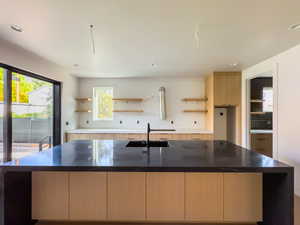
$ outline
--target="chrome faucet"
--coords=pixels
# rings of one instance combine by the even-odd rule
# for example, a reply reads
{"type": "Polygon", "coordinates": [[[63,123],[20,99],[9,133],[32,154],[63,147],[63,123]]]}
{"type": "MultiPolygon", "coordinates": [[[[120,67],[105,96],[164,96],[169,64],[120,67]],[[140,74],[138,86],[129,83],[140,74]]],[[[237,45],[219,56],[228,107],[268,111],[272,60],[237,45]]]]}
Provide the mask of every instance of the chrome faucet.
{"type": "Polygon", "coordinates": [[[150,127],[150,123],[147,123],[147,144],[146,142],[148,149],[150,146],[150,139],[149,141],[150,137],[150,132],[151,132],[155,131],[153,132],[160,131],[177,131],[174,129],[151,129],[150,127]]]}

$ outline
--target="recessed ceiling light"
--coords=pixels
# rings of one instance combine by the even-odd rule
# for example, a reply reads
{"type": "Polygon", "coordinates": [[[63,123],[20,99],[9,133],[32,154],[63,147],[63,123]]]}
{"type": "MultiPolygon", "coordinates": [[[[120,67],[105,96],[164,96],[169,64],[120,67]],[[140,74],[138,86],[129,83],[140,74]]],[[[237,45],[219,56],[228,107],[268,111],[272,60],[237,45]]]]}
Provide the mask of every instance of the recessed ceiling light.
{"type": "Polygon", "coordinates": [[[300,29],[300,23],[296,24],[294,24],[289,27],[289,30],[296,30],[300,29]]]}
{"type": "Polygon", "coordinates": [[[16,25],[11,25],[10,28],[15,31],[18,32],[23,32],[23,30],[20,26],[16,25]]]}
{"type": "Polygon", "coordinates": [[[231,63],[233,64],[229,64],[229,66],[233,67],[237,67],[238,65],[238,63],[231,63]]]}

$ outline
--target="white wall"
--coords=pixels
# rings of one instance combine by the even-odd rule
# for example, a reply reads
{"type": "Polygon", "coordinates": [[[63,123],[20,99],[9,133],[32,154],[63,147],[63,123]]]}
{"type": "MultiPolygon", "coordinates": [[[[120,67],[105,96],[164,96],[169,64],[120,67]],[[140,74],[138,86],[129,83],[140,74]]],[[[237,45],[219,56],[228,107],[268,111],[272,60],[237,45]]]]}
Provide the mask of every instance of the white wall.
{"type": "MultiPolygon", "coordinates": [[[[85,79],[81,78],[79,81],[80,97],[91,97],[92,95],[93,87],[110,86],[114,88],[114,97],[127,98],[143,98],[146,100],[141,103],[123,103],[117,102],[113,105],[115,109],[143,109],[145,113],[114,113],[114,121],[93,121],[92,114],[84,113],[80,113],[80,128],[108,128],[145,129],[146,123],[150,122],[153,128],[168,128],[172,127],[178,129],[205,129],[205,113],[183,113],[182,110],[187,109],[194,109],[205,108],[205,103],[188,103],[182,102],[182,98],[195,97],[205,97],[205,91],[204,87],[205,83],[203,78],[172,78],[131,78],[109,79],[85,79]],[[167,120],[164,121],[160,120],[159,113],[159,102],[158,91],[161,86],[165,86],[166,91],[167,120]],[[173,120],[174,121],[173,125],[169,122],[173,120]],[[120,124],[120,120],[122,120],[123,124],[120,124]],[[135,123],[139,120],[140,124],[135,123]],[[89,120],[89,124],[85,123],[89,120]],[[193,123],[197,120],[197,124],[193,123]]],[[[93,103],[88,103],[91,107],[93,103]]]]}
{"type": "MultiPolygon", "coordinates": [[[[277,121],[275,121],[275,132],[277,131],[276,139],[274,143],[277,147],[277,156],[278,160],[285,162],[295,167],[295,191],[297,195],[300,195],[300,122],[300,106],[299,102],[300,96],[300,90],[299,86],[300,82],[300,65],[299,61],[300,57],[300,45],[299,45],[291,49],[243,71],[243,83],[242,87],[243,95],[243,125],[246,127],[246,80],[256,75],[271,72],[274,76],[274,84],[277,90],[274,97],[276,102],[275,111],[277,111],[277,121]]],[[[243,145],[245,146],[246,135],[246,130],[243,128],[243,145]]]]}
{"type": "Polygon", "coordinates": [[[62,133],[67,130],[77,128],[77,116],[74,111],[76,106],[75,97],[78,95],[77,78],[72,76],[65,70],[61,67],[55,64],[43,59],[36,55],[21,48],[8,43],[4,41],[0,40],[0,62],[9,65],[28,71],[62,82],[62,133]],[[66,125],[66,120],[70,123],[67,127],[66,125]]]}

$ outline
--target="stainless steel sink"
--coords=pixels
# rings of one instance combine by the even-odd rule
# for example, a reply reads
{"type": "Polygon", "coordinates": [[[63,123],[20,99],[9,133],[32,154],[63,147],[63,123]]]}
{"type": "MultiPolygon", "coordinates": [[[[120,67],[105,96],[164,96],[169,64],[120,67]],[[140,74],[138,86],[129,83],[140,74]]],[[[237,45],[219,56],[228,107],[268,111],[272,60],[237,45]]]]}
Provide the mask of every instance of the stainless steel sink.
{"type": "MultiPolygon", "coordinates": [[[[149,141],[149,147],[169,147],[168,141],[149,141]]],[[[128,147],[147,147],[147,142],[145,141],[131,141],[125,146],[128,147]]]]}

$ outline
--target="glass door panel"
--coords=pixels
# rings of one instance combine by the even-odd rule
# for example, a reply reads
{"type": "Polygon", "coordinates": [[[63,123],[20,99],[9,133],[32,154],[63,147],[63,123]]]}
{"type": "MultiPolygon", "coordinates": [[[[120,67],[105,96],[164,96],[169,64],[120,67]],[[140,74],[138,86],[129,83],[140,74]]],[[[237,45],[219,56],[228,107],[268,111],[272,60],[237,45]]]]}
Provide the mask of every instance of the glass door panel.
{"type": "Polygon", "coordinates": [[[42,151],[43,149],[51,147],[53,138],[53,84],[49,82],[44,81],[24,75],[16,73],[12,73],[12,86],[11,84],[12,92],[12,159],[18,159],[35,152],[42,151]]]}

